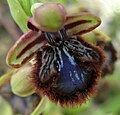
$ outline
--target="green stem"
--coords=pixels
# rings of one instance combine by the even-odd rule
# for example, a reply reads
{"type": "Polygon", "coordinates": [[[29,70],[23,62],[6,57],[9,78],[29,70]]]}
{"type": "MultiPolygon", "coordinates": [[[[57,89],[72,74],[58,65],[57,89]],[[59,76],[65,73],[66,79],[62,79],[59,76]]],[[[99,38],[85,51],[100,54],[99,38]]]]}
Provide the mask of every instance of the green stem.
{"type": "Polygon", "coordinates": [[[36,108],[31,114],[32,115],[40,115],[42,112],[45,106],[47,99],[47,98],[48,97],[44,96],[39,103],[36,108]]]}
{"type": "Polygon", "coordinates": [[[15,70],[11,70],[5,74],[4,75],[0,77],[0,87],[6,83],[11,77],[14,71],[15,70]]]}

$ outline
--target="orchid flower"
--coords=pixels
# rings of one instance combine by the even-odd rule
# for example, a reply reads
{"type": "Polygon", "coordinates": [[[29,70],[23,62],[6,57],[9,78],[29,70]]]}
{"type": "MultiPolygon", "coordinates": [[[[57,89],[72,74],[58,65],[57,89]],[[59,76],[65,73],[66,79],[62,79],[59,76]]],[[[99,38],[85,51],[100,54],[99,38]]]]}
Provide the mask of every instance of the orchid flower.
{"type": "Polygon", "coordinates": [[[98,81],[101,76],[102,67],[105,61],[105,57],[104,52],[102,49],[87,41],[82,38],[82,35],[93,30],[100,25],[101,21],[98,17],[92,14],[88,13],[83,13],[67,14],[65,8],[61,4],[57,3],[47,3],[42,5],[35,9],[33,16],[29,18],[27,25],[29,29],[29,31],[21,36],[16,42],[13,46],[8,53],[7,58],[7,64],[13,68],[17,68],[21,70],[23,67],[22,75],[30,76],[31,82],[30,82],[35,88],[36,93],[40,93],[40,94],[48,96],[51,101],[58,102],[62,105],[68,105],[81,104],[86,101],[87,98],[91,96],[95,93],[96,87],[98,81]],[[30,65],[30,71],[25,72],[24,65],[28,64],[33,58],[34,64],[30,65]]]}

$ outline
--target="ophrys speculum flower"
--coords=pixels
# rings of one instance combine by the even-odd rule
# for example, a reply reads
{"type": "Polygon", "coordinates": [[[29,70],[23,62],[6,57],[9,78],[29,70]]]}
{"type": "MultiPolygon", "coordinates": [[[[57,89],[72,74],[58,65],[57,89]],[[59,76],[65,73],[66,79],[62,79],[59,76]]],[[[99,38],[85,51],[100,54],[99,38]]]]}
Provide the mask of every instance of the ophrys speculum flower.
{"type": "Polygon", "coordinates": [[[102,66],[105,60],[104,52],[98,47],[89,43],[83,39],[82,39],[81,35],[87,32],[89,32],[96,28],[101,22],[99,18],[89,13],[85,13],[77,14],[66,15],[66,12],[63,6],[59,4],[48,3],[40,6],[35,11],[32,17],[29,19],[28,24],[29,32],[20,37],[13,47],[10,50],[7,57],[7,63],[11,66],[15,68],[20,68],[30,60],[34,57],[35,63],[32,67],[33,71],[32,72],[32,82],[36,88],[37,92],[41,92],[43,94],[48,96],[52,101],[58,102],[62,105],[69,104],[80,104],[86,100],[90,96],[95,92],[95,86],[97,82],[101,75],[102,66]]]}

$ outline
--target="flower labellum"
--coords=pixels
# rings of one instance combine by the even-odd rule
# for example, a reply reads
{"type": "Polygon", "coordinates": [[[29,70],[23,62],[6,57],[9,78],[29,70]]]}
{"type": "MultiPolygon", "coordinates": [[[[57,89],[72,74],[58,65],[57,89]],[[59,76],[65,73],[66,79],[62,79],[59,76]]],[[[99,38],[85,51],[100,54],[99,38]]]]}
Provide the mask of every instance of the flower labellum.
{"type": "Polygon", "coordinates": [[[37,93],[41,93],[49,97],[49,99],[57,103],[58,101],[62,105],[70,105],[81,104],[87,100],[91,96],[95,93],[96,87],[98,81],[101,76],[102,67],[105,61],[104,51],[98,47],[84,40],[81,36],[82,35],[93,30],[100,25],[101,21],[98,17],[94,15],[89,13],[75,14],[66,15],[65,10],[61,4],[56,3],[47,3],[42,5],[36,9],[34,15],[29,19],[28,23],[28,27],[30,31],[21,36],[15,44],[10,50],[7,56],[7,64],[15,68],[22,68],[24,64],[28,63],[33,57],[36,63],[32,67],[31,77],[32,81],[37,93]]]}

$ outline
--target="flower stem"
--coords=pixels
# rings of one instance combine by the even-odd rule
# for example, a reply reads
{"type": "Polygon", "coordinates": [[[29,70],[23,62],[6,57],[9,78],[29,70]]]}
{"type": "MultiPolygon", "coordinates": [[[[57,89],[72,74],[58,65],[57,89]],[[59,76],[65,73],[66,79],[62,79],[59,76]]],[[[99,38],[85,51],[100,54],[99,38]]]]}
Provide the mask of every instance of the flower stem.
{"type": "Polygon", "coordinates": [[[40,115],[42,112],[45,106],[47,99],[47,98],[48,97],[44,96],[39,103],[36,108],[31,114],[32,115],[40,115]]]}
{"type": "Polygon", "coordinates": [[[2,76],[0,78],[0,87],[6,83],[11,77],[14,71],[14,70],[15,69],[11,70],[2,76]]]}

